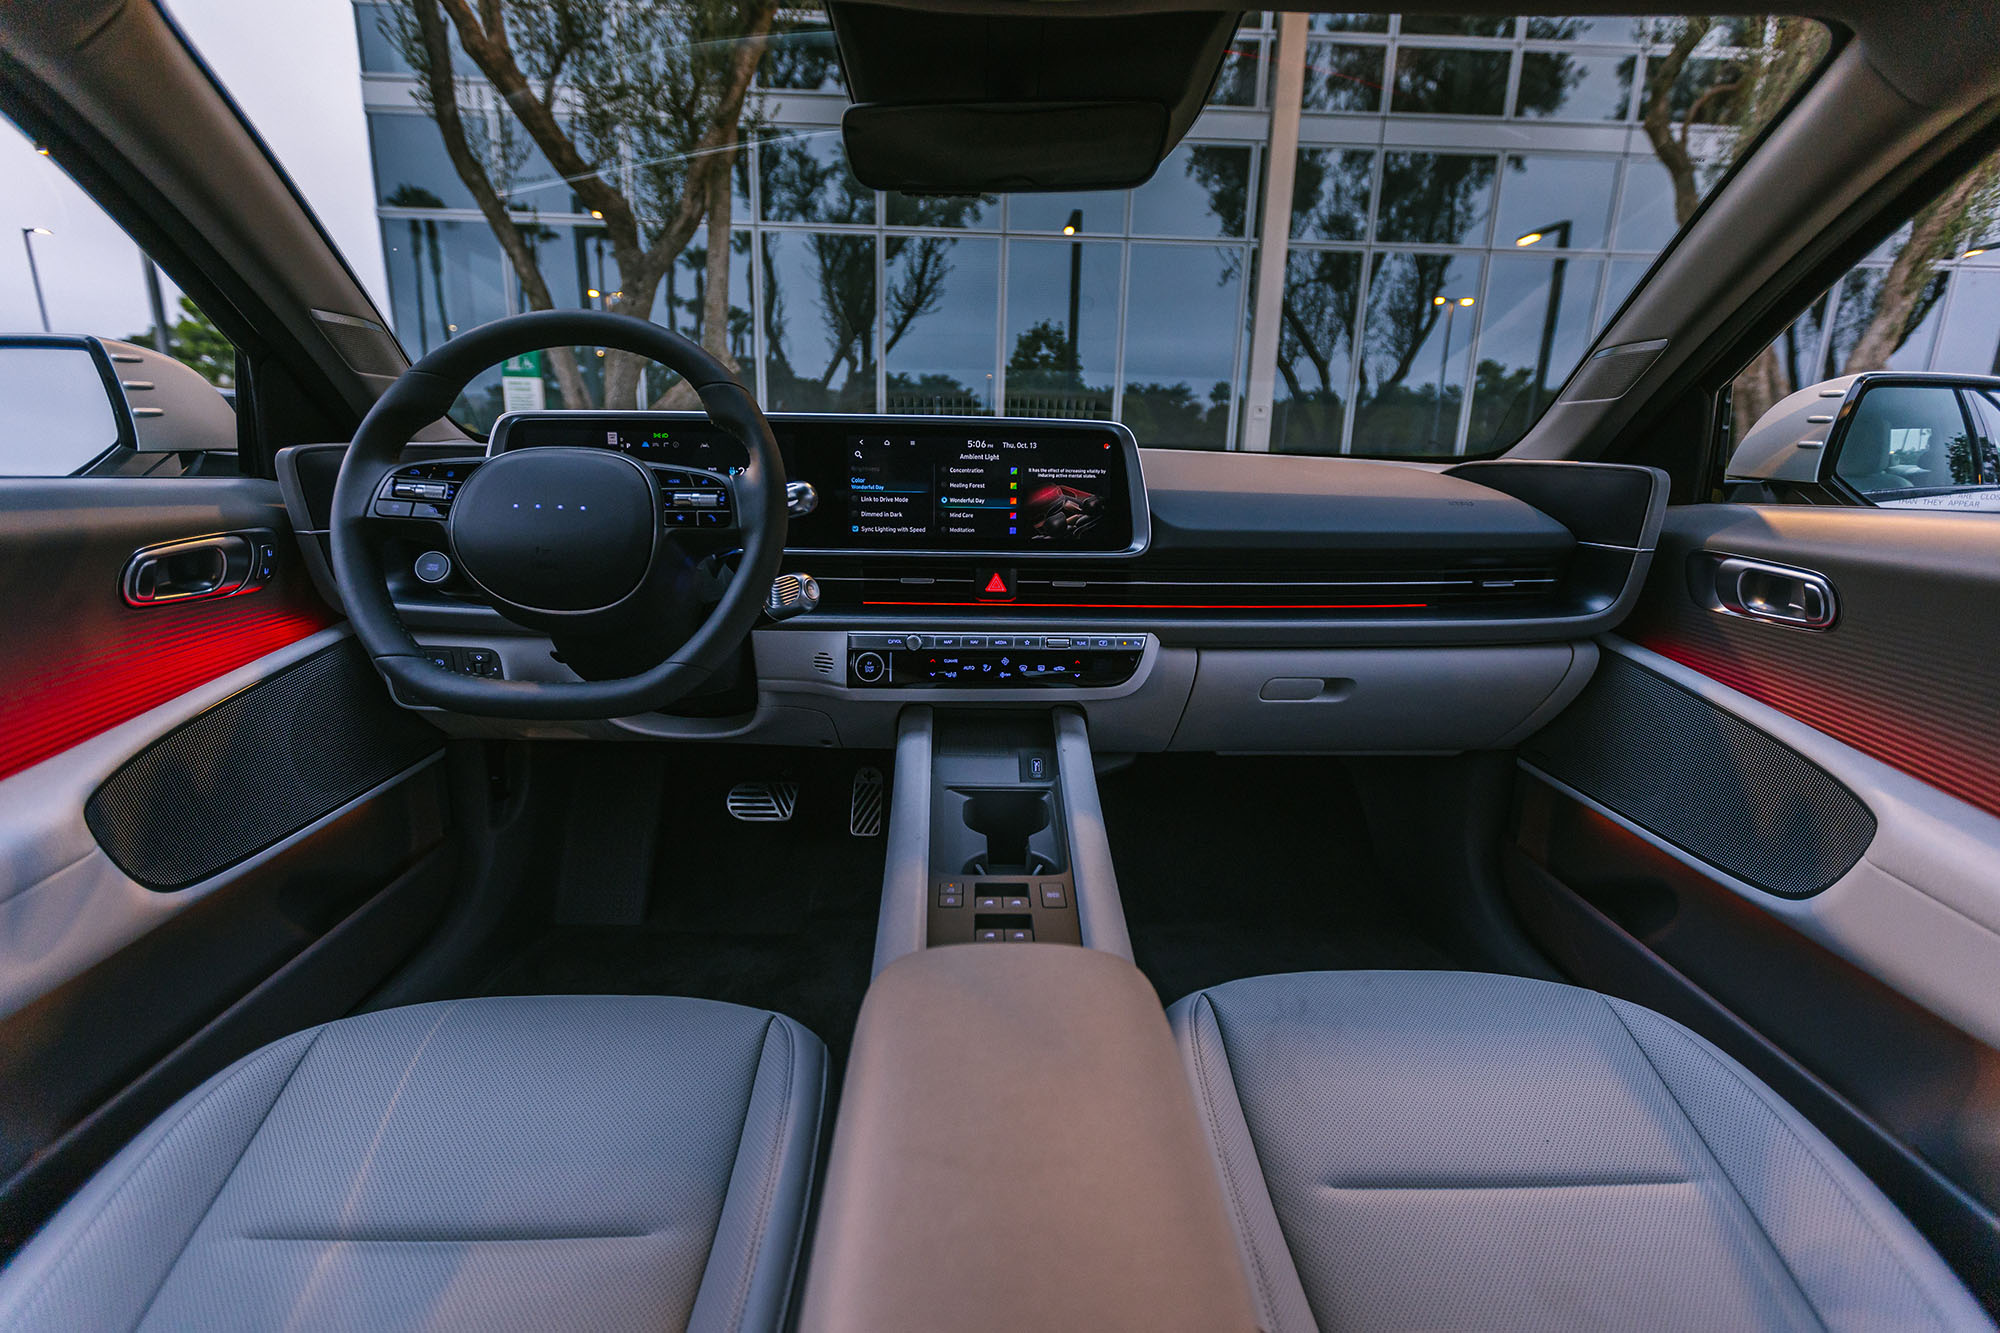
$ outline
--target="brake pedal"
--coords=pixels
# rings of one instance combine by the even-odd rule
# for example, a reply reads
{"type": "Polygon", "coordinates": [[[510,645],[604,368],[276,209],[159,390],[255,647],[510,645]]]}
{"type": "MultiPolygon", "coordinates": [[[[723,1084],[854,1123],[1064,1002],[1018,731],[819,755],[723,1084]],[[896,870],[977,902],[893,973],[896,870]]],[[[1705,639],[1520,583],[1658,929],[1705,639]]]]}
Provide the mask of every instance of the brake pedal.
{"type": "Polygon", "coordinates": [[[857,837],[875,837],[881,833],[883,822],[885,783],[883,773],[878,768],[867,767],[856,770],[851,791],[850,820],[850,835],[857,837]]]}
{"type": "Polygon", "coordinates": [[[726,800],[727,811],[736,819],[746,822],[788,822],[796,811],[799,788],[797,783],[777,782],[746,782],[738,784],[729,791],[726,800]]]}

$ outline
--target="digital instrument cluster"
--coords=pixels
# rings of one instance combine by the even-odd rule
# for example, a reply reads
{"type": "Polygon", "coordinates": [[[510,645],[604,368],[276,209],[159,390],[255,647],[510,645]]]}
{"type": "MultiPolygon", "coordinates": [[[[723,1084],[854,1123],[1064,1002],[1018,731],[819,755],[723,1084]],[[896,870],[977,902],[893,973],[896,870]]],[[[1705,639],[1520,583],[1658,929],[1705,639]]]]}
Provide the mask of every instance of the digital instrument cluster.
{"type": "MultiPolygon", "coordinates": [[[[820,500],[813,513],[792,519],[788,547],[795,552],[1077,557],[1135,555],[1147,544],[1147,514],[1135,440],[1117,423],[1036,421],[990,418],[773,415],[769,417],[791,480],[811,483],[820,500]]],[[[741,445],[699,413],[513,413],[496,424],[488,452],[557,446],[613,449],[654,466],[740,471],[748,458],[741,445]]]]}

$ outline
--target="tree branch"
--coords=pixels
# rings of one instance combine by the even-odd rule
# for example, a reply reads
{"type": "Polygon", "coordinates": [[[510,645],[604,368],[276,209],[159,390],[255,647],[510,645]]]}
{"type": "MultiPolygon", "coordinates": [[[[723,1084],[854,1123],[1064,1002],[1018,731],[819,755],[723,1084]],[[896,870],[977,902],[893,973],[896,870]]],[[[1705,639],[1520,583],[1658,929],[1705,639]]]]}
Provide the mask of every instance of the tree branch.
{"type": "MultiPolygon", "coordinates": [[[[450,160],[515,269],[532,309],[553,309],[553,301],[534,252],[502,202],[483,164],[471,152],[459,104],[448,39],[436,0],[415,0],[416,17],[423,45],[427,92],[450,160]]],[[[570,348],[551,349],[551,356],[566,403],[588,407],[592,401],[570,348]]]]}
{"type": "Polygon", "coordinates": [[[1708,33],[1712,21],[1705,17],[1688,18],[1669,50],[1655,66],[1648,58],[1647,93],[1641,124],[1659,160],[1668,169],[1674,192],[1677,225],[1685,225],[1700,201],[1694,180],[1694,165],[1683,141],[1675,137],[1671,123],[1671,93],[1693,50],[1708,33]]]}

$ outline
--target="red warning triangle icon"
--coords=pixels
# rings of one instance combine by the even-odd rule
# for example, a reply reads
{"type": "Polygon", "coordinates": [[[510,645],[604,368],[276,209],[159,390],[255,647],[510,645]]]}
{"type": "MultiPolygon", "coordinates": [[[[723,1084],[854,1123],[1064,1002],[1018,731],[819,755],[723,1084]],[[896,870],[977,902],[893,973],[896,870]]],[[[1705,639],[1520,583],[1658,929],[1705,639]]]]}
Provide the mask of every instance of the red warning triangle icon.
{"type": "Polygon", "coordinates": [[[1005,596],[1009,595],[1010,591],[1002,574],[996,571],[991,577],[983,589],[984,594],[1005,596]]]}

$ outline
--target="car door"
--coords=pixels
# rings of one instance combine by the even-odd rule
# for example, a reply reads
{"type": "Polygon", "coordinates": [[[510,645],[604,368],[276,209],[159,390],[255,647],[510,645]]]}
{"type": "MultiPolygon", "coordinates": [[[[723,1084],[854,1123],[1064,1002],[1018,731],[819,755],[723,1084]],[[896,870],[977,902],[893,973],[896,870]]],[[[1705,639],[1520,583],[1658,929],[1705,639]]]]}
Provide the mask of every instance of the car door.
{"type": "Polygon", "coordinates": [[[0,495],[0,905],[0,1247],[11,1248],[98,1163],[169,1102],[230,1060],[290,1031],[350,1011],[406,957],[453,891],[452,821],[440,733],[392,702],[342,620],[314,591],[274,480],[232,475],[236,416],[215,387],[169,357],[112,355],[121,344],[79,336],[0,339],[1,427],[11,439],[0,495]]]}
{"type": "MultiPolygon", "coordinates": [[[[2000,520],[1982,397],[2000,382],[1940,382],[1939,372],[1990,370],[2000,325],[1990,310],[1966,304],[1935,345],[1967,361],[1805,384],[1752,425],[1733,464],[1737,501],[1670,506],[1645,594],[1574,707],[1523,748],[1505,867],[1513,904],[1535,940],[1571,975],[1689,1021],[1766,1077],[1864,1166],[1979,1291],[2000,1292],[2000,671],[2000,520]]],[[[1849,276],[1823,299],[1851,300],[1879,288],[1849,276]]],[[[1923,331],[1913,318],[1892,361],[1923,331]]]]}

